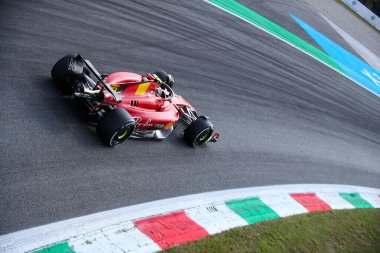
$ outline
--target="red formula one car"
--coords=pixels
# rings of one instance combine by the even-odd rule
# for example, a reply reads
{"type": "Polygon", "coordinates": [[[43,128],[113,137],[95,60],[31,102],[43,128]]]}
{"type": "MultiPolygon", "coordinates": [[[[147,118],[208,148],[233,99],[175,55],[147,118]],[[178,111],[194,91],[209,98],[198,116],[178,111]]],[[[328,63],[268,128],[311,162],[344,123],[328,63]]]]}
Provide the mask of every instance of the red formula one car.
{"type": "Polygon", "coordinates": [[[130,137],[135,138],[142,138],[165,139],[170,135],[179,122],[183,122],[185,126],[184,131],[184,139],[190,146],[198,146],[208,142],[216,142],[220,135],[214,132],[213,125],[206,116],[198,116],[196,110],[183,98],[175,93],[172,88],[174,81],[172,76],[163,71],[152,74],[148,73],[144,76],[129,72],[117,72],[101,76],[90,61],[84,59],[79,55],[67,55],[60,59],[53,67],[51,73],[53,80],[65,90],[70,92],[72,99],[81,99],[89,110],[89,119],[96,124],[98,134],[108,146],[113,146],[123,142],[130,137]]]}

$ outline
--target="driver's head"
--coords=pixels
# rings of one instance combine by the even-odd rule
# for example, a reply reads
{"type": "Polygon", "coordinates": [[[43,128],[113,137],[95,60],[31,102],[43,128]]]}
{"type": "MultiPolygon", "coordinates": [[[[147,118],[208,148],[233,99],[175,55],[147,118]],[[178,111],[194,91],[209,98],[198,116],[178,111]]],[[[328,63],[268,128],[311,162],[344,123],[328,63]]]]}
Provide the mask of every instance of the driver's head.
{"type": "Polygon", "coordinates": [[[174,79],[173,76],[164,71],[158,71],[153,74],[155,75],[163,82],[164,82],[171,87],[173,87],[174,83],[174,79]]]}

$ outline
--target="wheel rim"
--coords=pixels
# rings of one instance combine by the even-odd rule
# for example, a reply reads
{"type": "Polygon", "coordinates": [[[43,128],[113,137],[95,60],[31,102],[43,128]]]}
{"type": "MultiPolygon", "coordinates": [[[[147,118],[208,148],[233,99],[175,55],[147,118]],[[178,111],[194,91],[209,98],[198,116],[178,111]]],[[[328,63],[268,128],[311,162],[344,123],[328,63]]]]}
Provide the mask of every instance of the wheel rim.
{"type": "Polygon", "coordinates": [[[122,133],[118,135],[117,138],[118,140],[122,140],[128,133],[129,132],[128,129],[125,129],[124,132],[120,132],[122,133]]]}
{"type": "Polygon", "coordinates": [[[204,143],[204,142],[208,140],[208,139],[211,135],[212,134],[212,130],[209,128],[204,130],[197,136],[197,138],[195,140],[194,144],[196,145],[200,145],[204,143]]]}
{"type": "Polygon", "coordinates": [[[111,140],[112,145],[111,146],[122,143],[123,142],[128,138],[133,130],[132,129],[130,125],[125,125],[116,132],[114,136],[111,140]]]}
{"type": "Polygon", "coordinates": [[[199,142],[200,140],[201,142],[205,140],[207,137],[208,133],[206,130],[206,132],[202,134],[199,138],[199,142]]]}

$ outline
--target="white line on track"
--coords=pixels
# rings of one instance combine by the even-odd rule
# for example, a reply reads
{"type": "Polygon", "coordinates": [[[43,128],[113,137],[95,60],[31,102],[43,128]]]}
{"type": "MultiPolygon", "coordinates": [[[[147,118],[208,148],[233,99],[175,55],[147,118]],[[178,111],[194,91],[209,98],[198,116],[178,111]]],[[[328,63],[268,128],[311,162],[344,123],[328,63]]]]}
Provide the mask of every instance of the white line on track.
{"type": "Polygon", "coordinates": [[[380,72],[380,57],[379,57],[360,42],[356,39],[350,35],[334,23],[322,14],[320,13],[318,14],[328,22],[339,34],[363,59],[370,65],[375,69],[380,72]]]}
{"type": "Polygon", "coordinates": [[[367,88],[367,87],[344,73],[339,71],[333,67],[306,51],[301,48],[300,48],[284,39],[271,32],[270,31],[263,28],[250,21],[243,18],[236,14],[217,5],[207,0],[202,0],[205,2],[216,7],[217,8],[222,10],[246,22],[265,32],[282,41],[296,49],[302,52],[316,60],[321,63],[340,74],[357,84],[371,93],[377,96],[378,97],[380,97],[380,95],[367,88]]]}

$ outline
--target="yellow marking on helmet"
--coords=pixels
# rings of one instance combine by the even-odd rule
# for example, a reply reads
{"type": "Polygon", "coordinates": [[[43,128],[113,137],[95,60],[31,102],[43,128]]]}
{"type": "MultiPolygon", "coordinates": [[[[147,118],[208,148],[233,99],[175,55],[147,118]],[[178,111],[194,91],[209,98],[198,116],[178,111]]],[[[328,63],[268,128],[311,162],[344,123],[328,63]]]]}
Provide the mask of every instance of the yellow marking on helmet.
{"type": "Polygon", "coordinates": [[[152,75],[157,83],[161,84],[164,82],[157,76],[159,75],[153,74],[152,75]]]}
{"type": "Polygon", "coordinates": [[[143,83],[139,84],[139,85],[135,93],[135,95],[144,95],[147,91],[150,86],[151,83],[150,82],[147,82],[143,83]]]}

